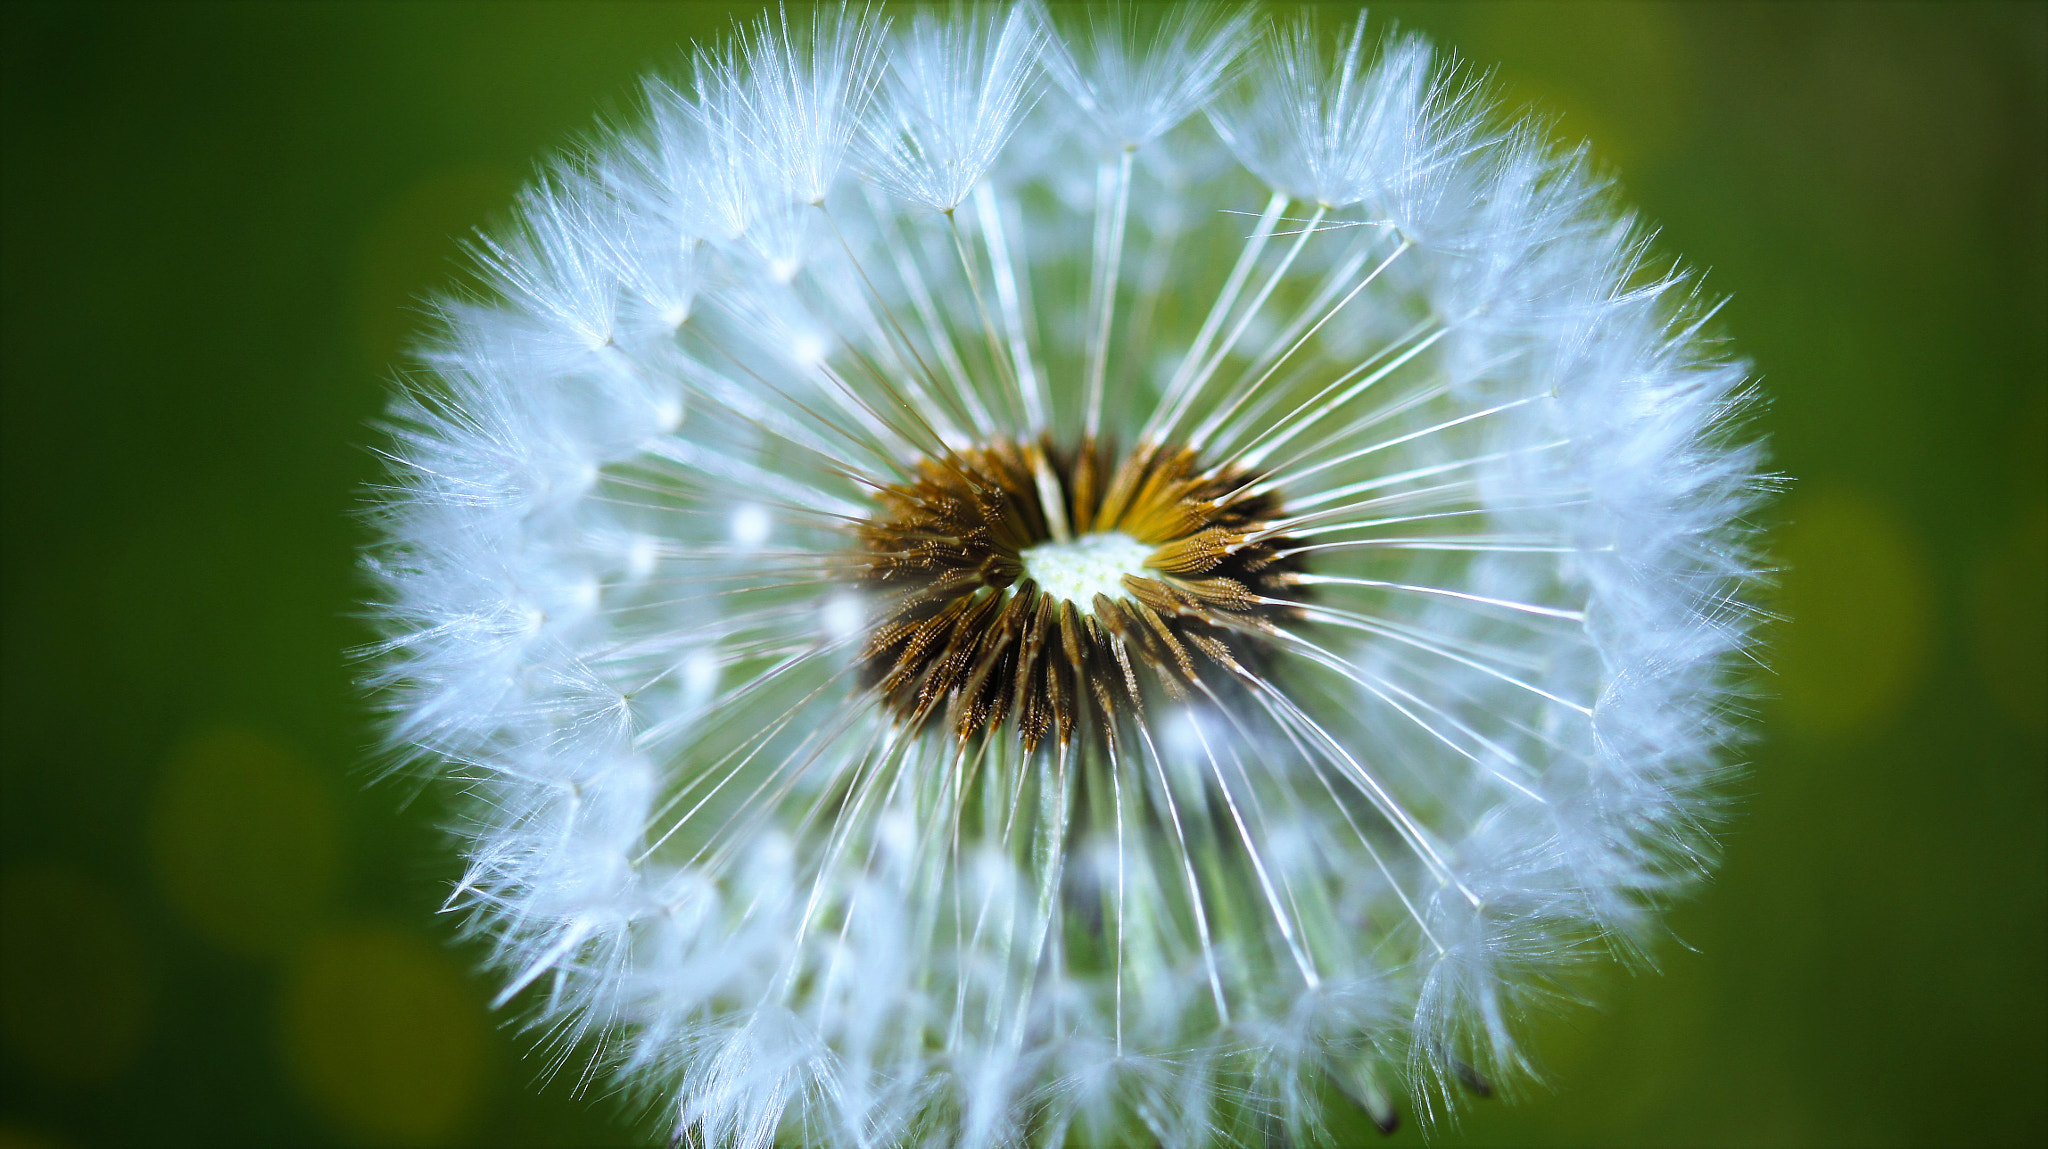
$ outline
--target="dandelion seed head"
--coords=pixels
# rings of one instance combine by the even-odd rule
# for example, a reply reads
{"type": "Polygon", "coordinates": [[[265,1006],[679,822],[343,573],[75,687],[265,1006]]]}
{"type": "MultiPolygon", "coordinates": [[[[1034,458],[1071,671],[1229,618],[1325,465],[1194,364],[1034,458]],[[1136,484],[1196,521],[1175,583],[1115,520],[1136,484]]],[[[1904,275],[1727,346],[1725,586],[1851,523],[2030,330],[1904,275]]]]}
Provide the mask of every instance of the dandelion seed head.
{"type": "Polygon", "coordinates": [[[1199,471],[1193,451],[1141,448],[1121,460],[1091,442],[1065,453],[1039,445],[999,441],[985,449],[921,461],[917,481],[883,490],[881,512],[862,525],[866,579],[881,601],[862,656],[867,680],[911,728],[942,717],[961,739],[1013,722],[1028,753],[1050,732],[1065,743],[1094,707],[1104,737],[1114,737],[1116,715],[1141,706],[1148,679],[1174,697],[1201,685],[1197,659],[1237,668],[1246,638],[1271,628],[1269,617],[1287,610],[1290,564],[1267,521],[1277,501],[1233,470],[1199,471]]]}
{"type": "Polygon", "coordinates": [[[1648,946],[1661,908],[1712,868],[1717,784],[1746,720],[1734,668],[1752,654],[1746,516],[1767,486],[1739,421],[1752,395],[1693,276],[1664,264],[1582,155],[1495,111],[1482,84],[1416,39],[1205,5],[1077,13],[1031,4],[922,9],[893,24],[866,8],[768,15],[693,53],[688,82],[649,81],[644,118],[561,162],[520,199],[518,224],[475,245],[495,298],[453,301],[388,417],[394,474],[371,559],[385,636],[370,650],[395,749],[444,769],[471,797],[456,893],[515,1001],[567,1062],[585,1056],[651,1101],[680,1142],[726,1147],[1321,1144],[1532,1076],[1521,1034],[1573,963],[1648,946]]]}

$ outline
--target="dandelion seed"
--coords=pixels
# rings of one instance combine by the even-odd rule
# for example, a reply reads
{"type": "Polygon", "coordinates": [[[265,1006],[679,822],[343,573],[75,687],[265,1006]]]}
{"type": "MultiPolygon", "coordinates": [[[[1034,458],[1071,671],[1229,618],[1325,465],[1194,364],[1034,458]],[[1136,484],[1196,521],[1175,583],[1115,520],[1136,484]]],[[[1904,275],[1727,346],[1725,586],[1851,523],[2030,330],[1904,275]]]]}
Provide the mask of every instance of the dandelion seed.
{"type": "Polygon", "coordinates": [[[677,1139],[716,1146],[1312,1144],[1346,1106],[1382,1128],[1530,1073],[1517,1033],[1567,964],[1648,939],[1657,909],[1709,866],[1718,763],[1739,732],[1730,665],[1749,650],[1744,514],[1766,485],[1739,430],[1745,371],[1711,340],[1693,280],[1647,269],[1646,239],[1577,154],[1495,114],[1481,85],[1437,64],[1427,44],[1201,6],[1056,23],[1043,8],[922,10],[893,32],[867,11],[761,21],[698,57],[689,87],[649,86],[647,125],[594,146],[522,199],[522,224],[479,247],[499,300],[447,305],[444,334],[392,411],[394,486],[382,509],[380,670],[395,745],[455,776],[473,797],[456,897],[564,1059],[579,1049],[658,1104],[677,1139]]]}

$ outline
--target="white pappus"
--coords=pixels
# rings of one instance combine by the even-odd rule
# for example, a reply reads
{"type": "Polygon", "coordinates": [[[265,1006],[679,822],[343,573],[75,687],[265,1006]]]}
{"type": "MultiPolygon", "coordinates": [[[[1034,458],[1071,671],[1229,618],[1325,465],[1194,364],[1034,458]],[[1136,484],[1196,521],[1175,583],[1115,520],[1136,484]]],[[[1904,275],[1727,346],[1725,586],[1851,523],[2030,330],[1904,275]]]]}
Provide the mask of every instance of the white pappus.
{"type": "Polygon", "coordinates": [[[1418,40],[1196,5],[1062,17],[1032,6],[767,16],[695,58],[687,85],[649,81],[643,123],[607,133],[524,193],[517,224],[478,246],[492,298],[443,301],[441,330],[389,415],[393,480],[379,504],[376,671],[394,747],[464,788],[467,869],[451,901],[493,945],[505,1003],[519,997],[552,1040],[657,1102],[677,1139],[716,1147],[1307,1144],[1530,1074],[1517,1031],[1574,962],[1645,941],[1660,906],[1710,866],[1715,781],[1742,725],[1736,662],[1751,653],[1747,513],[1768,486],[1741,427],[1746,368],[1720,351],[1691,276],[1647,267],[1647,238],[1578,153],[1495,111],[1484,88],[1418,40]]]}

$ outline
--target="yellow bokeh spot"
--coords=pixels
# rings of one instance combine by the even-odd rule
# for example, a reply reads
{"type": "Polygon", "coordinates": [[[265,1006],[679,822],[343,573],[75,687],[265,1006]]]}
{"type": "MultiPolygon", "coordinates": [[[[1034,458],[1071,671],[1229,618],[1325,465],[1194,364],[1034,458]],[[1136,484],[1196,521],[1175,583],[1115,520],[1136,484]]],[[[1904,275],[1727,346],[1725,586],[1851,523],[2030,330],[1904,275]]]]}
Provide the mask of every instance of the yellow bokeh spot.
{"type": "Polygon", "coordinates": [[[1987,559],[1976,577],[1973,598],[1976,654],[1992,700],[2013,720],[2034,733],[2048,732],[2048,502],[2036,501],[2022,513],[2016,526],[1987,559]]]}
{"type": "Polygon", "coordinates": [[[14,1125],[0,1124],[0,1149],[60,1149],[61,1143],[53,1137],[43,1133],[14,1125]]]}
{"type": "Polygon", "coordinates": [[[50,1077],[67,1082],[101,1082],[117,1077],[133,1061],[147,1034],[150,1010],[150,981],[139,932],[114,894],[82,875],[56,867],[37,866],[10,870],[0,877],[0,1038],[11,1057],[50,1077]]]}
{"type": "Polygon", "coordinates": [[[415,1145],[445,1144],[459,1137],[475,1108],[483,1078],[486,1019],[466,979],[440,950],[417,938],[385,930],[361,929],[320,936],[302,948],[289,974],[280,1018],[287,1055],[303,1092],[343,1130],[375,1142],[415,1145]]]}
{"type": "Polygon", "coordinates": [[[149,830],[155,872],[169,902],[187,924],[217,945],[247,956],[278,954],[316,927],[326,914],[335,883],[338,844],[334,803],[327,781],[299,757],[265,737],[246,730],[225,728],[207,731],[187,743],[167,765],[152,811],[149,830]]]}
{"type": "Polygon", "coordinates": [[[1777,630],[1773,660],[1780,674],[1780,709],[1794,724],[1816,734],[1840,735],[1890,721],[1924,668],[1930,627],[1931,581],[1922,552],[1898,517],[1885,506],[1847,493],[1822,493],[1804,497],[1786,511],[1789,524],[1776,539],[1776,556],[1785,567],[1777,608],[1787,619],[1777,630]]]}

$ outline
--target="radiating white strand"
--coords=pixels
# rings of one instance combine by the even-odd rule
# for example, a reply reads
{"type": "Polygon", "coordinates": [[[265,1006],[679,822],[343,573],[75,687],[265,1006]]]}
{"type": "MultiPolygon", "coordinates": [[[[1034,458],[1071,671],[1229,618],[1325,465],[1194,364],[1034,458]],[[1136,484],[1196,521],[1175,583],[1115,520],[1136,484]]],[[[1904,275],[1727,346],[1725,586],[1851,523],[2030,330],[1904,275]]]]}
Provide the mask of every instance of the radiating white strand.
{"type": "Polygon", "coordinates": [[[1040,377],[1031,346],[1031,327],[1026,323],[1019,271],[1011,257],[1003,210],[991,185],[985,182],[977,185],[974,199],[992,270],[1020,400],[1025,410],[1026,429],[1033,438],[1048,430],[1051,400],[1040,377]]]}
{"type": "MultiPolygon", "coordinates": [[[[765,388],[750,388],[696,359],[686,360],[678,374],[699,409],[696,429],[650,442],[649,448],[664,446],[670,439],[686,442],[696,438],[712,413],[739,420],[762,433],[791,444],[811,458],[829,463],[828,469],[842,465],[842,451],[836,441],[828,439],[797,419],[800,410],[780,403],[762,401],[764,390],[772,400],[781,396],[765,388]]],[[[721,358],[727,357],[708,339],[704,347],[721,358]]]]}
{"type": "Polygon", "coordinates": [[[1235,456],[1228,448],[1268,421],[1272,410],[1286,399],[1300,381],[1322,369],[1314,356],[1295,361],[1292,354],[1307,342],[1300,337],[1313,324],[1334,314],[1331,306],[1352,282],[1371,254],[1371,245],[1361,244],[1332,272],[1324,276],[1313,297],[1298,309],[1263,351],[1249,360],[1235,387],[1244,391],[1236,405],[1239,410],[1230,416],[1211,416],[1206,434],[1218,437],[1210,450],[1227,461],[1235,456]],[[1278,385],[1266,386],[1290,361],[1294,364],[1278,385]],[[1264,375],[1254,387],[1251,382],[1258,373],[1264,375]]]}
{"type": "MultiPolygon", "coordinates": [[[[1298,417],[1275,425],[1275,430],[1285,425],[1286,430],[1275,434],[1255,448],[1241,453],[1239,459],[1242,466],[1257,468],[1271,451],[1276,450],[1297,434],[1343,407],[1427,350],[1454,329],[1443,325],[1409,343],[1390,359],[1382,361],[1376,356],[1334,380],[1327,390],[1349,383],[1342,392],[1324,402],[1303,406],[1298,417]]],[[[1357,455],[1342,460],[1347,463],[1357,455]]]]}
{"type": "Polygon", "coordinates": [[[1291,718],[1284,711],[1283,700],[1277,697],[1271,684],[1255,675],[1243,673],[1238,676],[1246,682],[1263,711],[1274,720],[1276,726],[1331,799],[1333,806],[1412,920],[1432,944],[1442,948],[1431,933],[1427,919],[1354,815],[1349,804],[1339,796],[1320,760],[1323,756],[1307,743],[1291,718]]]}
{"type": "MultiPolygon", "coordinates": [[[[1238,320],[1223,339],[1193,371],[1188,380],[1185,398],[1157,432],[1163,436],[1169,434],[1219,369],[1296,261],[1314,230],[1313,223],[1299,233],[1283,254],[1277,265],[1267,276],[1264,283],[1240,312],[1238,320]]],[[[1319,208],[1312,221],[1320,221],[1323,208],[1319,208]]]]}
{"type": "Polygon", "coordinates": [[[1345,664],[1348,669],[1346,677],[1447,749],[1512,789],[1538,803],[1547,803],[1547,799],[1529,786],[1540,773],[1519,757],[1443,708],[1385,676],[1367,672],[1354,661],[1345,664]],[[1518,768],[1525,777],[1518,779],[1502,774],[1485,758],[1437,727],[1439,722],[1491,755],[1518,768]]]}
{"type": "Polygon", "coordinates": [[[1210,343],[1235,306],[1239,294],[1271,238],[1275,225],[1289,202],[1285,196],[1275,193],[1258,219],[1230,273],[1170,381],[1154,413],[1146,422],[1138,437],[1140,443],[1160,442],[1165,428],[1178,421],[1195,385],[1194,373],[1206,357],[1210,343]]]}
{"type": "MultiPolygon", "coordinates": [[[[1294,920],[1292,896],[1288,898],[1289,906],[1283,906],[1257,843],[1240,809],[1234,790],[1225,778],[1214,746],[1200,724],[1195,723],[1194,730],[1209,768],[1259,882],[1263,894],[1287,949],[1305,983],[1311,991],[1320,988],[1322,979],[1311,956],[1305,951],[1294,920]]],[[[1246,799],[1263,830],[1266,819],[1242,762],[1232,755],[1239,777],[1246,786],[1246,799]]],[[[1196,688],[1213,702],[1219,701],[1207,685],[1198,683],[1196,688]]],[[[1287,883],[1284,874],[1280,880],[1283,886],[1287,883]]]]}
{"type": "MultiPolygon", "coordinates": [[[[1575,622],[1584,622],[1584,611],[1562,609],[1469,593],[1441,587],[1425,586],[1361,578],[1302,573],[1291,576],[1294,582],[1305,585],[1346,585],[1390,589],[1423,594],[1436,595],[1495,606],[1517,611],[1575,622]]],[[[1280,605],[1279,600],[1267,600],[1273,605],[1280,605]]]]}
{"type": "Polygon", "coordinates": [[[946,220],[953,246],[967,284],[975,315],[981,328],[991,368],[1000,384],[998,392],[1011,401],[1010,411],[1012,428],[1028,417],[1017,399],[1020,385],[1004,349],[1005,340],[997,330],[981,286],[979,265],[961,232],[961,221],[957,215],[948,213],[946,220]]]}
{"type": "MultiPolygon", "coordinates": [[[[669,463],[687,469],[732,493],[746,492],[767,493],[787,504],[810,507],[835,515],[857,520],[865,515],[866,508],[813,485],[803,483],[780,470],[761,466],[680,438],[673,438],[650,444],[647,463],[669,463]]],[[[804,448],[822,457],[826,454],[805,442],[804,448]]]]}
{"type": "Polygon", "coordinates": [[[707,340],[708,344],[740,373],[751,378],[760,389],[773,395],[789,407],[806,415],[850,445],[870,454],[882,467],[894,469],[898,459],[915,456],[909,437],[840,380],[826,377],[820,390],[841,415],[852,416],[850,425],[830,417],[815,406],[794,396],[752,366],[729,347],[707,340]]]}
{"type": "MultiPolygon", "coordinates": [[[[1285,696],[1269,686],[1265,693],[1286,716],[1288,724],[1313,735],[1313,741],[1343,773],[1396,827],[1413,850],[1445,882],[1453,881],[1450,868],[1438,850],[1428,839],[1421,825],[1380,782],[1332,737],[1285,696]]],[[[1343,660],[1302,636],[1281,630],[1280,636],[1286,645],[1322,664],[1340,670],[1346,665],[1343,660]]]]}
{"type": "Polygon", "coordinates": [[[1588,717],[1592,715],[1592,708],[1559,696],[1512,675],[1490,664],[1459,654],[1440,645],[1357,613],[1328,607],[1312,606],[1302,610],[1312,620],[1356,629],[1400,642],[1464,665],[1588,717]]]}
{"type": "Polygon", "coordinates": [[[1278,554],[1287,557],[1321,551],[1374,548],[1480,553],[1581,554],[1600,553],[1600,549],[1589,549],[1574,545],[1532,540],[1524,536],[1483,534],[1463,535],[1400,537],[1383,537],[1325,542],[1282,549],[1278,554]]]}
{"type": "MultiPolygon", "coordinates": [[[[1291,512],[1304,511],[1328,502],[1417,481],[1480,467],[1528,455],[1570,446],[1568,439],[1466,457],[1417,467],[1323,490],[1315,494],[1290,500],[1286,509],[1291,512]]],[[[1271,488],[1266,484],[1255,484],[1247,489],[1253,495],[1271,488]]],[[[1479,479],[1461,480],[1477,488],[1479,479]]]]}
{"type": "MultiPolygon", "coordinates": [[[[956,415],[973,424],[974,412],[961,405],[957,392],[949,394],[885,299],[883,293],[829,211],[824,214],[861,285],[863,297],[857,307],[844,297],[838,300],[842,313],[856,316],[871,351],[863,354],[855,341],[849,340],[846,351],[879,383],[885,379],[915,402],[919,416],[934,428],[934,434],[952,449],[963,449],[971,440],[955,422],[956,415]],[[881,352],[886,357],[877,364],[872,352],[881,352]],[[933,396],[949,401],[943,408],[936,404],[933,396]]],[[[874,195],[870,188],[869,209],[879,212],[874,195]]]]}
{"type": "Polygon", "coordinates": [[[1103,394],[1112,323],[1119,286],[1130,193],[1133,157],[1131,151],[1125,149],[1113,163],[1106,162],[1098,169],[1095,242],[1092,253],[1088,313],[1091,317],[1084,370],[1085,437],[1091,441],[1100,437],[1103,394]]]}
{"type": "Polygon", "coordinates": [[[1321,315],[1296,337],[1291,329],[1281,335],[1287,346],[1256,379],[1237,388],[1237,398],[1224,405],[1190,433],[1189,447],[1202,450],[1220,426],[1239,410],[1247,399],[1259,393],[1272,376],[1349,303],[1374,283],[1384,271],[1409,250],[1409,244],[1404,240],[1391,254],[1333,304],[1323,308],[1321,299],[1310,303],[1310,313],[1320,309],[1321,315]]]}
{"type": "MultiPolygon", "coordinates": [[[[650,814],[653,818],[666,817],[720,769],[737,756],[742,759],[716,785],[725,786],[778,733],[829,686],[830,677],[773,717],[764,717],[760,727],[716,762],[710,763],[650,814]]],[[[783,658],[773,668],[720,696],[706,711],[730,715],[749,705],[753,694],[761,694],[830,651],[814,645],[783,658]]],[[[639,860],[649,858],[676,834],[713,795],[705,795],[663,832],[651,840],[639,860]]],[[[639,742],[664,741],[662,728],[650,727],[639,735],[639,742]]],[[[697,715],[677,715],[683,721],[694,721],[697,715]]]]}
{"type": "MultiPolygon", "coordinates": [[[[853,806],[834,817],[826,835],[826,843],[815,866],[816,872],[790,948],[791,960],[776,979],[777,993],[785,999],[790,997],[807,933],[817,919],[830,880],[838,875],[846,853],[853,843],[868,811],[868,800],[874,796],[882,769],[862,770],[861,766],[871,759],[878,743],[886,739],[886,726],[878,723],[871,725],[869,741],[862,752],[847,759],[852,765],[852,781],[859,789],[853,806]]],[[[814,803],[799,826],[809,824],[821,810],[823,793],[819,803],[814,803]]],[[[903,772],[905,760],[902,756],[884,754],[884,759],[898,763],[897,776],[903,772]]]]}
{"type": "Polygon", "coordinates": [[[950,327],[944,320],[907,234],[912,221],[899,218],[893,225],[905,242],[886,245],[893,259],[899,282],[908,294],[914,310],[923,328],[926,343],[946,369],[944,379],[952,385],[952,398],[967,411],[970,424],[984,441],[997,435],[997,422],[987,408],[954,342],[950,327]]]}
{"type": "MultiPolygon", "coordinates": [[[[1317,760],[1326,760],[1392,824],[1403,841],[1441,882],[1449,877],[1428,842],[1411,839],[1398,818],[1390,815],[1383,802],[1390,802],[1368,775],[1363,783],[1359,776],[1316,744],[1316,733],[1303,719],[1297,707],[1267,681],[1249,681],[1260,706],[1277,724],[1325,789],[1343,818],[1407,913],[1424,936],[1440,953],[1444,948],[1421,909],[1351,814],[1348,805],[1338,795],[1317,760]]],[[[1333,656],[1311,655],[1318,661],[1335,661],[1333,656]]]]}
{"type": "Polygon", "coordinates": [[[1297,487],[1308,477],[1323,471],[1348,464],[1377,453],[1533,403],[1542,401],[1545,396],[1532,396],[1500,404],[1436,423],[1392,438],[1370,443],[1319,461],[1312,465],[1265,480],[1268,488],[1297,487]]]}
{"type": "MultiPolygon", "coordinates": [[[[1181,863],[1191,911],[1195,922],[1208,984],[1221,1022],[1228,1026],[1231,1015],[1217,967],[1216,948],[1212,939],[1200,884],[1195,872],[1183,822],[1161,759],[1147,723],[1141,720],[1133,724],[1145,748],[1145,756],[1159,784],[1152,791],[1165,805],[1168,824],[1172,827],[1175,853],[1181,863]]],[[[1113,763],[1117,753],[1117,743],[1113,739],[1108,744],[1113,763]]]]}

